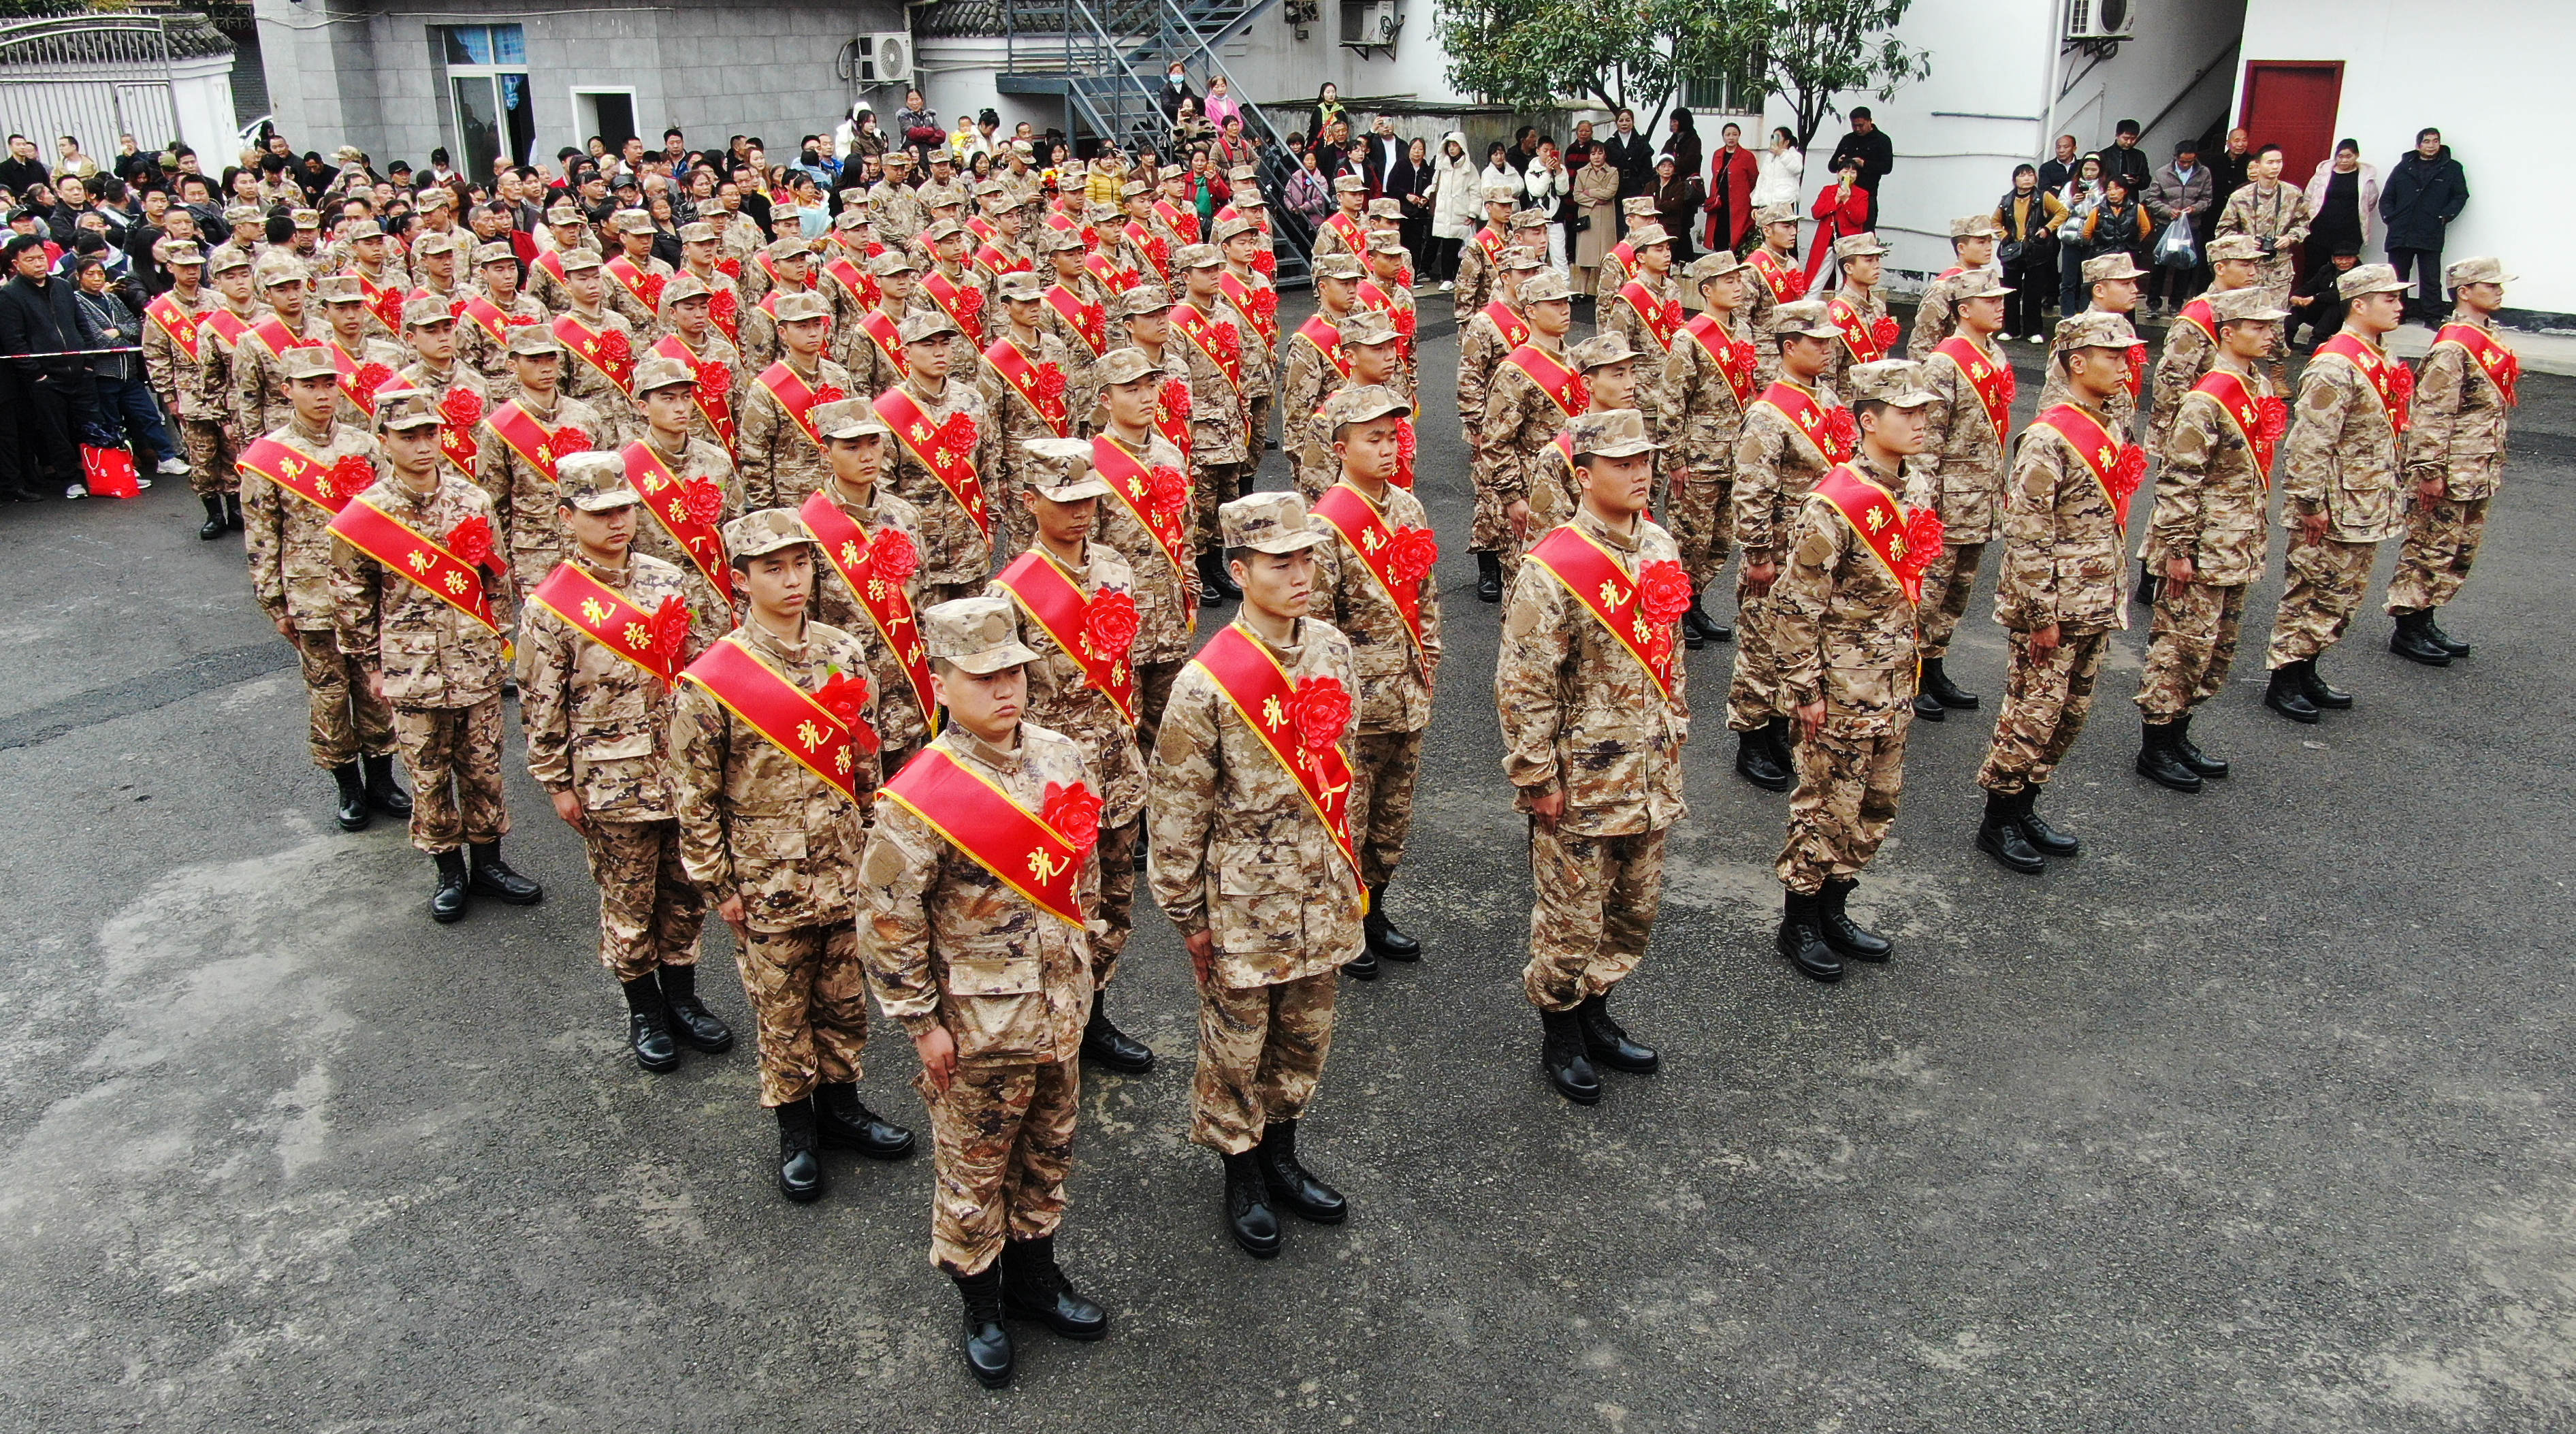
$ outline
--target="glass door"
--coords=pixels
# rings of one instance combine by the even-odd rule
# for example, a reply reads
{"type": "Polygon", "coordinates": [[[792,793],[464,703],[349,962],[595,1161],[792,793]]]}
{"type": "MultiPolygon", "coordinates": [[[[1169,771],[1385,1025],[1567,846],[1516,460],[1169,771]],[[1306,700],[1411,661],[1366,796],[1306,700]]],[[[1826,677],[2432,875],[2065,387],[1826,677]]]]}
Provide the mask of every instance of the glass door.
{"type": "Polygon", "coordinates": [[[491,175],[493,162],[501,153],[501,110],[495,95],[495,77],[488,75],[451,76],[459,151],[458,156],[460,172],[480,180],[491,175]]]}

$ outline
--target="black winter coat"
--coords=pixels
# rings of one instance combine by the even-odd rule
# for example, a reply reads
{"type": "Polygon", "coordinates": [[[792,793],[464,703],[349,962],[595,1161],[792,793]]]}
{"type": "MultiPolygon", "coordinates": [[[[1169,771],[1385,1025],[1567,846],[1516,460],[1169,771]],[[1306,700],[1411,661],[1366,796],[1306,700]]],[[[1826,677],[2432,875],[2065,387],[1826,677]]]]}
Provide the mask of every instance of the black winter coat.
{"type": "Polygon", "coordinates": [[[79,358],[30,359],[13,356],[32,354],[57,354],[84,348],[83,333],[70,280],[54,277],[39,283],[18,275],[0,286],[0,353],[21,378],[33,378],[42,373],[64,376],[81,373],[86,364],[79,358]]]}
{"type": "Polygon", "coordinates": [[[2386,226],[2384,243],[2389,248],[2436,250],[2443,248],[2446,226],[2462,212],[2469,197],[2464,170],[2445,145],[2431,161],[2411,149],[2392,167],[2383,185],[2379,208],[2386,226]]]}

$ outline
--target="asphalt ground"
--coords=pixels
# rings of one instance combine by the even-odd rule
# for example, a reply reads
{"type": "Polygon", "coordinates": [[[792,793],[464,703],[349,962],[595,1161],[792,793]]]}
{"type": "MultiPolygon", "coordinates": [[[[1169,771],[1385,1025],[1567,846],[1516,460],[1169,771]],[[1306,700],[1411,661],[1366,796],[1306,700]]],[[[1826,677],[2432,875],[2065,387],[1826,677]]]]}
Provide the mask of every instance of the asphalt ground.
{"type": "MultiPolygon", "coordinates": [[[[2390,657],[2375,607],[2323,667],[2359,704],[2303,729],[2258,706],[2275,579],[2256,591],[2236,678],[2194,733],[2238,775],[2184,798],[2132,774],[2141,629],[2118,639],[2093,722],[2048,799],[2086,853],[2034,880],[2005,872],[1969,846],[2005,647],[1982,592],[1951,661],[1984,710],[1913,730],[1902,813],[1854,908],[1899,940],[1895,963],[1820,989],[1770,953],[1785,802],[1734,779],[1720,712],[1729,648],[1688,656],[1701,722],[1653,950],[1617,1004],[1666,1065],[1577,1110],[1546,1088],[1520,983],[1529,879],[1501,771],[1489,686],[1498,613],[1473,600],[1466,469],[1451,413],[1455,337],[1427,324],[1422,486],[1443,539],[1448,651],[1409,856],[1390,906],[1429,946],[1425,962],[1343,990],[1336,1044],[1303,1147],[1357,1211],[1342,1228],[1294,1227],[1278,1261],[1249,1261],[1221,1233],[1217,1161],[1186,1140],[1193,997],[1176,939],[1147,911],[1112,1002],[1165,1063],[1142,1079],[1088,1075],[1063,1261],[1117,1323],[1088,1347],[1023,1329],[1018,1386],[988,1395],[958,1368],[956,1295],[926,1262],[930,1164],[830,1159],[831,1193],[809,1208],[780,1201],[749,1046],[651,1077],[626,1058],[581,853],[513,759],[513,859],[549,889],[544,905],[429,923],[430,866],[391,825],[343,835],[305,750],[299,680],[248,596],[236,543],[200,544],[183,482],[131,502],[24,505],[0,512],[0,861],[14,947],[0,969],[10,1057],[0,1063],[0,1429],[706,1429],[2546,1430],[2576,1423],[2576,1135],[2569,1111],[2570,633],[2565,555],[2576,541],[2576,381],[2530,378],[2484,562],[2445,624],[2479,651],[2445,672],[2390,657]]],[[[862,1093],[919,1126],[906,1042],[880,1034],[862,1093]]],[[[707,938],[710,1003],[749,1030],[722,933],[707,938]]]]}

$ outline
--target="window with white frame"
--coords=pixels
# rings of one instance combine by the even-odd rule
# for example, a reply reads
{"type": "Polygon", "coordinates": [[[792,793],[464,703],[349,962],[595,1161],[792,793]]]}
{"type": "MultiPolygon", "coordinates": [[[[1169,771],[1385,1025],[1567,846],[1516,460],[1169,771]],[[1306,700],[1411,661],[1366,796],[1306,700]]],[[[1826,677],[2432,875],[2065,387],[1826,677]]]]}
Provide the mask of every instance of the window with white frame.
{"type": "Polygon", "coordinates": [[[516,24],[478,24],[433,27],[433,37],[442,64],[457,169],[479,181],[489,180],[495,159],[506,157],[513,164],[529,163],[536,135],[523,26],[516,24]]]}

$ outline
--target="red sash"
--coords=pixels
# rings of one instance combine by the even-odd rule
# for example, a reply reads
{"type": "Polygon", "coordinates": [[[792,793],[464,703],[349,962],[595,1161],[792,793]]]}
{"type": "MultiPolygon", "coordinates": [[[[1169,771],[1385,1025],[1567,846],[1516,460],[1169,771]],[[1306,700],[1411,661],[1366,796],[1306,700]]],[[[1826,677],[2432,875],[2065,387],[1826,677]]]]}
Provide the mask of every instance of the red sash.
{"type": "Polygon", "coordinates": [[[1168,281],[1171,276],[1168,252],[1158,257],[1156,237],[1141,222],[1131,219],[1123,227],[1122,231],[1138,251],[1143,254],[1158,276],[1168,281]]]}
{"type": "Polygon", "coordinates": [[[264,436],[251,442],[236,459],[238,467],[254,472],[332,514],[337,514],[355,496],[354,492],[342,492],[329,484],[332,467],[290,446],[264,436]]]}
{"type": "Polygon", "coordinates": [[[943,425],[934,424],[909,392],[899,386],[880,394],[872,406],[893,430],[899,442],[925,466],[974,521],[989,543],[994,521],[975,466],[974,445],[956,451],[944,446],[943,425]]]}
{"type": "Polygon", "coordinates": [[[2242,376],[2226,368],[2215,368],[2195,384],[2192,391],[2205,395],[2216,403],[2247,445],[2268,492],[2271,469],[2276,447],[2275,439],[2264,437],[2259,400],[2242,376]]]}
{"type": "Polygon", "coordinates": [[[800,515],[815,536],[824,556],[845,583],[856,602],[902,666],[921,711],[935,721],[939,708],[930,691],[930,667],[910,599],[900,582],[881,579],[872,571],[870,534],[819,488],[801,506],[800,515]]]}
{"type": "Polygon", "coordinates": [[[464,301],[459,317],[472,321],[497,343],[507,343],[508,316],[486,296],[477,294],[464,301]]]}
{"type": "Polygon", "coordinates": [[[568,312],[554,320],[552,331],[560,342],[588,366],[605,378],[622,397],[631,399],[632,363],[631,350],[621,375],[600,352],[607,334],[592,330],[568,312]]]}
{"type": "Polygon", "coordinates": [[[2520,368],[2518,356],[2480,325],[2454,322],[2445,324],[2436,335],[2435,343],[2454,343],[2461,346],[2495,385],[2506,408],[2518,404],[2517,388],[2520,368]]]}
{"type": "Polygon", "coordinates": [[[1847,465],[1837,465],[1821,479],[1813,491],[1831,503],[1900,585],[1910,603],[1919,605],[1925,562],[1913,559],[1906,534],[1906,515],[1899,505],[1876,485],[1859,476],[1847,465]]]}
{"type": "Polygon", "coordinates": [[[531,601],[619,657],[660,679],[667,686],[677,680],[678,643],[666,651],[656,647],[656,616],[570,562],[564,560],[530,594],[531,601]]]}
{"type": "Polygon", "coordinates": [[[199,359],[199,332],[202,319],[180,305],[172,295],[165,293],[152,300],[146,307],[146,314],[169,335],[176,347],[192,362],[199,359]]]}
{"type": "MultiPolygon", "coordinates": [[[[729,397],[722,393],[710,395],[703,385],[692,384],[693,405],[729,451],[734,446],[737,428],[729,397]]],[[[679,362],[695,376],[705,362],[675,332],[661,337],[648,352],[652,355],[679,362]]]]}
{"type": "Polygon", "coordinates": [[[729,563],[718,522],[698,520],[689,513],[685,499],[689,486],[644,440],[636,440],[622,450],[625,473],[643,499],[643,505],[688,555],[692,564],[730,604],[735,596],[729,563]]]}
{"type": "Polygon", "coordinates": [[[989,219],[979,213],[966,219],[965,226],[976,238],[989,244],[999,232],[989,219]]]}
{"type": "Polygon", "coordinates": [[[1488,262],[1499,261],[1506,246],[1506,238],[1488,227],[1479,229],[1472,237],[1473,242],[1482,250],[1488,262]]]}
{"type": "Polygon", "coordinates": [[[515,452],[551,484],[557,480],[556,463],[560,455],[551,447],[554,433],[527,412],[515,399],[500,406],[487,420],[494,431],[515,452]]]}
{"type": "Polygon", "coordinates": [[[1167,379],[1157,386],[1153,424],[1157,431],[1184,454],[1190,453],[1193,445],[1191,414],[1196,395],[1189,390],[1186,379],[1167,379]],[[1187,394],[1189,401],[1182,408],[1173,407],[1171,401],[1175,393],[1187,394]]]}
{"type": "Polygon", "coordinates": [[[1766,245],[1756,249],[1749,263],[1757,271],[1777,301],[1792,301],[1804,293],[1804,276],[1785,266],[1778,254],[1766,245]]]}
{"type": "Polygon", "coordinates": [[[1618,290],[1619,297],[1626,301],[1644,322],[1661,349],[1668,353],[1681,326],[1683,309],[1677,301],[1667,301],[1657,298],[1639,280],[1631,279],[1618,290]]]}
{"type": "Polygon", "coordinates": [[[811,413],[819,400],[819,394],[814,386],[795,374],[786,361],[781,359],[762,372],[756,381],[774,397],[801,434],[819,450],[824,446],[812,422],[811,413]]]}
{"type": "Polygon", "coordinates": [[[2113,510],[2115,527],[2124,532],[2126,503],[2114,485],[2113,473],[2119,458],[2121,443],[2097,420],[2078,405],[2062,402],[2037,416],[2032,427],[2044,427],[2058,434],[2075,450],[2100,485],[2113,510]]]}
{"type": "Polygon", "coordinates": [[[1199,232],[1198,220],[1194,213],[1182,210],[1169,200],[1157,199],[1153,206],[1156,213],[1185,245],[1198,242],[1199,232]]]}
{"type": "Polygon", "coordinates": [[[1627,241],[1623,239],[1614,245],[1609,252],[1611,257],[1622,272],[1633,272],[1635,261],[1634,247],[1627,241]]]}
{"type": "Polygon", "coordinates": [[[1085,850],[1038,816],[1028,811],[989,780],[935,746],[924,748],[881,790],[881,796],[910,811],[948,842],[1041,910],[1078,928],[1086,924],[1077,886],[1085,850]]]}
{"type": "Polygon", "coordinates": [[[2412,387],[2410,371],[2388,358],[2384,352],[2347,333],[2339,333],[2314,348],[2317,355],[2334,354],[2344,358],[2360,371],[2380,403],[2395,433],[2403,436],[2409,424],[2408,400],[2412,387]]]}
{"type": "MultiPolygon", "coordinates": [[[[1110,435],[1104,432],[1093,439],[1094,468],[1141,525],[1149,532],[1180,578],[1185,595],[1195,559],[1181,513],[1167,519],[1158,517],[1151,496],[1150,474],[1143,460],[1110,435]]],[[[1194,625],[1195,607],[1190,608],[1194,625]]]]}
{"type": "Polygon", "coordinates": [[[1953,335],[1940,343],[1934,351],[1949,358],[1968,379],[1979,396],[1999,443],[2005,440],[2008,431],[2015,384],[2009,364],[1985,351],[1965,335],[1953,335]]]}
{"type": "Polygon", "coordinates": [[[1756,401],[1781,413],[1815,448],[1820,460],[1841,461],[1829,450],[1827,434],[1827,411],[1806,388],[1781,380],[1770,385],[1756,401]]]}
{"type": "Polygon", "coordinates": [[[2214,344],[2217,338],[2214,311],[2204,298],[2196,298],[2184,306],[2177,317],[2190,324],[2214,344]]]}
{"type": "Polygon", "coordinates": [[[1553,529],[1528,551],[1525,560],[1535,561],[1560,583],[1648,673],[1668,701],[1673,697],[1674,642],[1670,633],[1658,631],[1649,624],[1640,605],[1641,583],[1620,568],[1609,552],[1570,523],[1553,529]]]}
{"type": "Polygon", "coordinates": [[[224,348],[237,347],[242,338],[250,331],[250,322],[220,303],[197,318],[200,327],[213,330],[224,348]]]}
{"type": "Polygon", "coordinates": [[[965,296],[970,291],[934,269],[922,277],[921,287],[971,342],[981,341],[982,327],[979,306],[971,305],[965,296]]]}
{"type": "Polygon", "coordinates": [[[1068,405],[1061,386],[1053,397],[1042,396],[1038,391],[1041,374],[1040,367],[1011,340],[1005,336],[983,350],[983,357],[1047,424],[1057,438],[1069,436],[1071,426],[1068,405]]]}
{"type": "Polygon", "coordinates": [[[324,341],[300,338],[288,331],[281,320],[273,316],[249,327],[249,332],[258,338],[275,355],[281,356],[294,347],[315,345],[324,341]]]}
{"type": "Polygon", "coordinates": [[[1275,301],[1271,313],[1266,318],[1259,310],[1257,295],[1259,291],[1231,272],[1225,272],[1219,278],[1220,292],[1261,338],[1265,349],[1275,347],[1279,337],[1275,301]]]}
{"type": "Polygon", "coordinates": [[[340,395],[371,421],[375,413],[377,392],[385,381],[393,376],[391,370],[380,364],[369,364],[351,355],[334,340],[329,344],[340,395]],[[360,382],[361,376],[376,379],[373,383],[360,382]],[[378,371],[375,375],[366,374],[369,367],[378,371]]]}
{"type": "Polygon", "coordinates": [[[899,376],[908,377],[910,369],[896,321],[877,309],[870,309],[859,318],[857,327],[877,344],[899,376]]]}
{"type": "Polygon", "coordinates": [[[1049,288],[1045,298],[1074,331],[1077,337],[1095,357],[1103,354],[1107,343],[1105,309],[1085,304],[1061,282],[1049,288]]]}
{"type": "Polygon", "coordinates": [[[856,801],[856,766],[851,729],[806,693],[728,636],[713,643],[703,655],[680,674],[680,679],[700,687],[749,727],[844,796],[856,801]]]}
{"type": "Polygon", "coordinates": [[[1319,313],[1304,321],[1296,335],[1308,341],[1343,379],[1347,380],[1351,371],[1350,364],[1342,348],[1339,327],[1319,313]]]}
{"type": "Polygon", "coordinates": [[[1581,395],[1582,381],[1579,373],[1535,345],[1524,344],[1514,349],[1504,361],[1523,372],[1558,406],[1566,418],[1570,419],[1584,411],[1588,404],[1581,395]]]}
{"type": "Polygon", "coordinates": [[[1503,300],[1495,299],[1487,304],[1481,312],[1493,322],[1507,345],[1515,349],[1528,342],[1531,331],[1524,317],[1503,300]]]}
{"type": "Polygon", "coordinates": [[[1239,342],[1229,346],[1221,343],[1217,332],[1222,329],[1231,334],[1236,332],[1228,325],[1203,312],[1192,303],[1182,303],[1171,311],[1174,326],[1213,362],[1232,388],[1240,392],[1245,380],[1242,350],[1239,342]]]}
{"type": "Polygon", "coordinates": [[[1087,254],[1082,261],[1083,266],[1101,285],[1105,293],[1112,295],[1123,294],[1137,283],[1139,276],[1113,262],[1103,253],[1096,250],[1087,254]]]}
{"type": "Polygon", "coordinates": [[[1349,763],[1338,744],[1316,751],[1304,746],[1293,729],[1294,689],[1287,674],[1262,643],[1237,624],[1229,624],[1204,646],[1192,661],[1209,673],[1250,730],[1256,734],[1293,779],[1346,862],[1354,892],[1361,890],[1347,807],[1351,778],[1349,763]]]}
{"type": "Polygon", "coordinates": [[[866,274],[846,253],[828,260],[823,266],[823,272],[834,279],[865,308],[872,311],[882,298],[881,289],[874,277],[866,274]]]}
{"type": "Polygon", "coordinates": [[[1012,258],[993,244],[987,243],[977,248],[972,255],[973,262],[997,279],[1005,274],[1034,271],[1033,262],[1027,258],[1012,258]]]}
{"type": "Polygon", "coordinates": [[[540,253],[535,261],[536,266],[559,282],[568,279],[561,251],[548,250],[540,253]]]}
{"type": "Polygon", "coordinates": [[[1418,654],[1423,651],[1424,639],[1419,580],[1407,581],[1395,570],[1396,535],[1365,496],[1344,481],[1335,483],[1312,507],[1312,515],[1323,519],[1335,529],[1392,602],[1402,619],[1418,654]]]}
{"type": "Polygon", "coordinates": [[[1708,355],[1728,382],[1741,409],[1754,398],[1755,363],[1747,362],[1738,367],[1738,346],[1713,315],[1704,312],[1688,321],[1682,328],[1708,355]]]}
{"type": "Polygon", "coordinates": [[[332,534],[497,634],[499,626],[480,570],[462,560],[438,542],[423,535],[368,502],[350,500],[328,525],[332,534]]]}
{"type": "Polygon", "coordinates": [[[1345,248],[1355,255],[1364,255],[1366,248],[1366,233],[1359,222],[1346,213],[1336,213],[1326,221],[1325,228],[1340,237],[1345,248]]]}
{"type": "Polygon", "coordinates": [[[1023,553],[997,574],[997,579],[1012,595],[1017,603],[1084,672],[1085,684],[1107,697],[1130,726],[1138,721],[1134,675],[1128,651],[1102,652],[1090,639],[1086,620],[1091,598],[1059,564],[1034,549],[1023,553]]]}
{"type": "Polygon", "coordinates": [[[1827,301],[1828,319],[1842,331],[1843,340],[1855,363],[1875,362],[1885,357],[1886,350],[1879,345],[1874,322],[1863,317],[1858,309],[1841,295],[1837,294],[1827,301]]]}
{"type": "Polygon", "coordinates": [[[658,314],[660,287],[657,276],[651,275],[621,254],[609,261],[602,267],[649,314],[658,314]]]}

